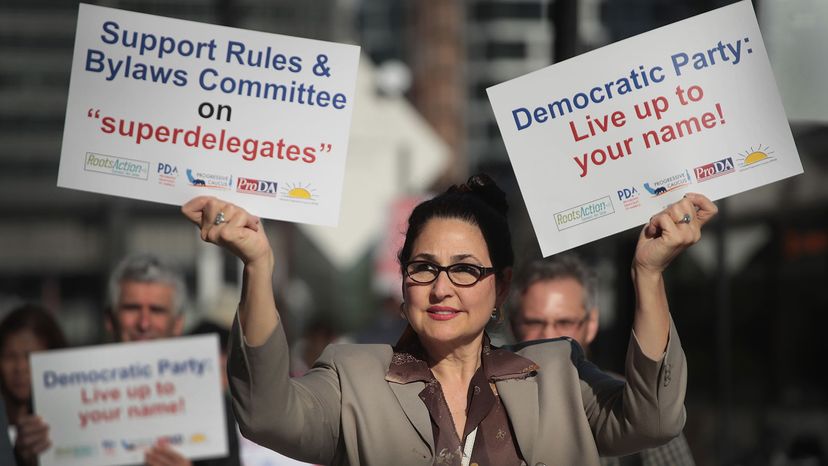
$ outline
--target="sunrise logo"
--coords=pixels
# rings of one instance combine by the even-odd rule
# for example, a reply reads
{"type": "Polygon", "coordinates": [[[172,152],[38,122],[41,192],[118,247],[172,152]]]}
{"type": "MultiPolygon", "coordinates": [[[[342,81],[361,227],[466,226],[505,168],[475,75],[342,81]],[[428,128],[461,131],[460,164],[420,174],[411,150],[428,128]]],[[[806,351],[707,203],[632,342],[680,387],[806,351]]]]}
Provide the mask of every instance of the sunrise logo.
{"type": "Polygon", "coordinates": [[[756,149],[752,145],[749,150],[738,154],[736,161],[741,171],[758,167],[776,161],[776,157],[771,155],[775,153],[768,146],[764,146],[761,143],[756,149]]]}
{"type": "Polygon", "coordinates": [[[316,189],[309,184],[303,185],[300,183],[284,183],[280,188],[280,198],[287,201],[308,204],[318,204],[318,196],[316,193],[316,189]]]}

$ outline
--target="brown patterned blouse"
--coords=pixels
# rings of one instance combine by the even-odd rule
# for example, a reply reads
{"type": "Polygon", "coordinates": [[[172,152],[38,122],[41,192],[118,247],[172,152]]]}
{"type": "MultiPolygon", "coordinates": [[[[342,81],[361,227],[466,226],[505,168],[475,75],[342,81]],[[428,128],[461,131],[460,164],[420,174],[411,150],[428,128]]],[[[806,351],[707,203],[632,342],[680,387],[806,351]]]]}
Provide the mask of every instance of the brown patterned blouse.
{"type": "Polygon", "coordinates": [[[435,465],[460,466],[463,456],[463,445],[468,435],[477,427],[477,431],[470,459],[470,465],[520,466],[525,464],[513,434],[513,430],[506,411],[498,395],[494,382],[502,380],[526,378],[538,370],[538,366],[530,360],[508,351],[491,346],[489,338],[485,333],[480,367],[473,376],[468,389],[467,416],[462,441],[457,435],[452,417],[441,387],[427,364],[424,350],[414,332],[408,328],[395,346],[393,356],[385,380],[401,384],[422,381],[426,385],[419,395],[430,415],[435,449],[435,465]]]}

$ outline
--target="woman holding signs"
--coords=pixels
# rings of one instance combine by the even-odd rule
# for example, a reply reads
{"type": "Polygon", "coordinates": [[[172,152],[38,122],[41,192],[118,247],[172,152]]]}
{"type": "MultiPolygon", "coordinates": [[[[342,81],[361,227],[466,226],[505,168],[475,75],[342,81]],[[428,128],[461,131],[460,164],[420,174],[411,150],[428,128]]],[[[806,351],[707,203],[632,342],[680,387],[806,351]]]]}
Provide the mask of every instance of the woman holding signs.
{"type": "Polygon", "coordinates": [[[640,234],[631,271],[638,301],[627,357],[625,384],[603,373],[585,359],[578,344],[566,339],[544,341],[513,352],[491,346],[484,327],[496,317],[508,294],[513,260],[504,193],[486,176],[477,176],[418,206],[410,217],[404,245],[399,254],[403,283],[402,313],[409,323],[397,345],[330,345],[307,375],[292,379],[288,376],[288,348],[272,293],[271,278],[276,263],[261,221],[239,207],[210,197],[197,197],[182,207],[183,213],[200,228],[202,239],[227,249],[244,261],[243,289],[232,337],[228,368],[237,419],[244,435],[260,444],[304,461],[326,464],[377,465],[443,464],[447,465],[598,464],[598,453],[620,455],[665,442],[680,432],[684,422],[685,358],[669,313],[662,274],[673,258],[700,238],[700,229],[716,212],[716,207],[702,195],[688,195],[652,218],[640,234]]]}

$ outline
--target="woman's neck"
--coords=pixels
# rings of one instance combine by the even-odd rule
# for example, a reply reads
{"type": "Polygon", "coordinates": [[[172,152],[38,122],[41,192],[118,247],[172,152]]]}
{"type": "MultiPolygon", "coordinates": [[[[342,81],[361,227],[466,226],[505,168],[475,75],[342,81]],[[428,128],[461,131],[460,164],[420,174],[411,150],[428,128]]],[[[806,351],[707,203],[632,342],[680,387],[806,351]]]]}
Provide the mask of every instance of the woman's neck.
{"type": "Polygon", "coordinates": [[[446,346],[425,345],[429,365],[436,378],[443,384],[447,382],[460,383],[467,385],[481,364],[481,357],[483,338],[482,334],[466,344],[446,346]]]}

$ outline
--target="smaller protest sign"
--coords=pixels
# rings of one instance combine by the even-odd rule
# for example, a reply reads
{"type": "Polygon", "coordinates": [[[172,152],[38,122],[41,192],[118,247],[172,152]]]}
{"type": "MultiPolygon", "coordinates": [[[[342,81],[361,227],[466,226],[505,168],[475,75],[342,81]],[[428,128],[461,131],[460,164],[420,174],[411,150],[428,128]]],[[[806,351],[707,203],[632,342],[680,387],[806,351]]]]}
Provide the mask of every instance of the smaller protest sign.
{"type": "Polygon", "coordinates": [[[224,403],[219,371],[219,344],[216,334],[146,342],[122,343],[35,353],[31,357],[32,382],[35,410],[49,425],[52,446],[39,457],[41,466],[104,466],[142,463],[146,449],[159,442],[165,442],[184,456],[192,459],[227,455],[227,438],[224,403]]]}

